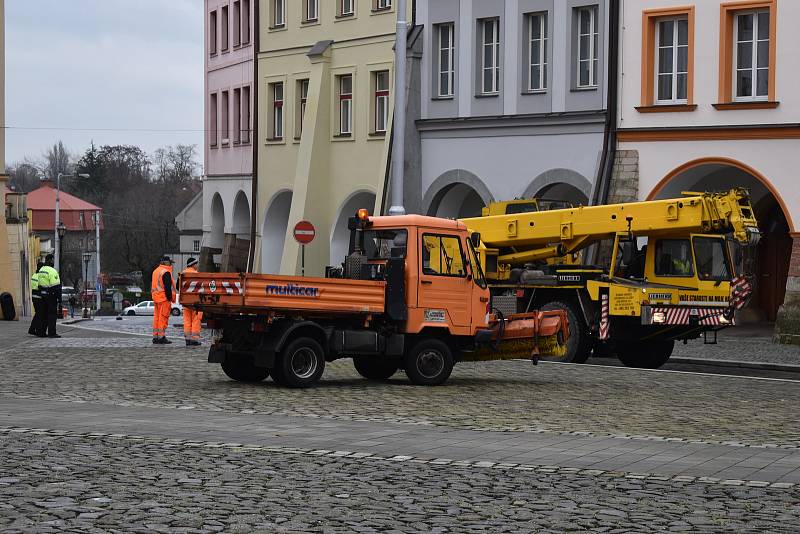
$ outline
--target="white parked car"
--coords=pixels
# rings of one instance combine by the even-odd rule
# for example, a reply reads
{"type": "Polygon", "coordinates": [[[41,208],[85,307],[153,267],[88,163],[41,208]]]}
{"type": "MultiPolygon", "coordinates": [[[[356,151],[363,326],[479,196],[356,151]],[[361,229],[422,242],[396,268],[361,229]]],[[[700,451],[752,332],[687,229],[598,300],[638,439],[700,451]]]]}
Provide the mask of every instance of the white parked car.
{"type": "MultiPolygon", "coordinates": [[[[143,301],[137,304],[127,307],[122,311],[121,315],[130,316],[138,316],[136,315],[150,316],[154,315],[155,306],[153,301],[143,301]]],[[[182,306],[177,303],[172,303],[171,314],[174,316],[180,316],[182,313],[182,306]]]]}

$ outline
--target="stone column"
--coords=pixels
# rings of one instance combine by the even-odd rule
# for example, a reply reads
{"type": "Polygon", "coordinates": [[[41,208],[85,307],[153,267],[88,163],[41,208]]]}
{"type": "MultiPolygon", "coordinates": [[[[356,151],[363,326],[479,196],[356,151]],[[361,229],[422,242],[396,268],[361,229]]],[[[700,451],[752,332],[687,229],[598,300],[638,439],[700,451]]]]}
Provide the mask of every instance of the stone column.
{"type": "Polygon", "coordinates": [[[791,235],[793,241],[784,302],[779,309],[775,329],[774,341],[779,343],[800,345],[800,233],[795,233],[791,235]]]}

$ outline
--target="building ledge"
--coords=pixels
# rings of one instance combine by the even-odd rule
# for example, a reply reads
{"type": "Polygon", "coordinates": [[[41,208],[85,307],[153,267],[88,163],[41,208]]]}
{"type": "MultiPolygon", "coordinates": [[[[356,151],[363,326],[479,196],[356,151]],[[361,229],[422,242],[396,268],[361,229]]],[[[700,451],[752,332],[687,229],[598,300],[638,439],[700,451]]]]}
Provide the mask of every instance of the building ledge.
{"type": "Polygon", "coordinates": [[[636,111],[640,113],[660,113],[683,112],[694,112],[697,108],[697,104],[663,104],[661,105],[652,105],[635,107],[636,111]]]}
{"type": "Polygon", "coordinates": [[[781,103],[777,101],[753,101],[751,102],[736,102],[716,103],[711,105],[718,111],[736,110],[772,109],[777,108],[781,103]]]}

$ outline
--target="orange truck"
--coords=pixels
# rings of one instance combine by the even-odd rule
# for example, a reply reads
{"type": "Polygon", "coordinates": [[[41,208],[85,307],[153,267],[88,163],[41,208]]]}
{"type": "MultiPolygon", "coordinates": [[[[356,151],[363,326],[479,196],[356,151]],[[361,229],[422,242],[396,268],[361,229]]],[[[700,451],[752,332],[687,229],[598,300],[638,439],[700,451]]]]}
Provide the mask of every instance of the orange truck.
{"type": "Polygon", "coordinates": [[[474,248],[481,236],[469,233],[463,222],[422,216],[370,217],[364,209],[349,220],[350,250],[341,266],[327,268],[325,278],[265,274],[202,273],[182,275],[180,283],[180,303],[203,312],[215,334],[207,361],[219,364],[230,378],[244,382],[259,382],[271,375],[275,382],[290,387],[308,387],[319,381],[326,362],[352,357],[356,371],[367,379],[385,380],[403,368],[411,382],[418,385],[440,385],[447,380],[456,362],[503,359],[529,358],[536,362],[540,356],[563,356],[569,332],[567,318],[563,310],[535,312],[504,317],[500,312],[492,313],[490,293],[474,248]]]}

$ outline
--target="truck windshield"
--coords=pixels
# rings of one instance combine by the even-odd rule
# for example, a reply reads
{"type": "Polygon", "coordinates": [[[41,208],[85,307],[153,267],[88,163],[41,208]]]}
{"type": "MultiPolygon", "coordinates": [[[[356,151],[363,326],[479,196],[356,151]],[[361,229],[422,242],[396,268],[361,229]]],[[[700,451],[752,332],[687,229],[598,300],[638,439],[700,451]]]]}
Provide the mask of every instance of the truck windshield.
{"type": "Polygon", "coordinates": [[[656,247],[655,268],[655,273],[658,276],[673,277],[692,277],[694,274],[692,253],[689,239],[663,239],[658,242],[656,247]]]}
{"type": "Polygon", "coordinates": [[[725,242],[723,239],[708,237],[696,237],[693,240],[694,251],[697,265],[698,279],[702,280],[727,281],[731,279],[731,274],[729,258],[726,252],[725,242]]]}
{"type": "Polygon", "coordinates": [[[391,230],[382,230],[368,230],[364,231],[364,253],[369,260],[384,260],[393,257],[399,257],[403,258],[406,256],[407,242],[407,230],[403,229],[391,230]]]}

